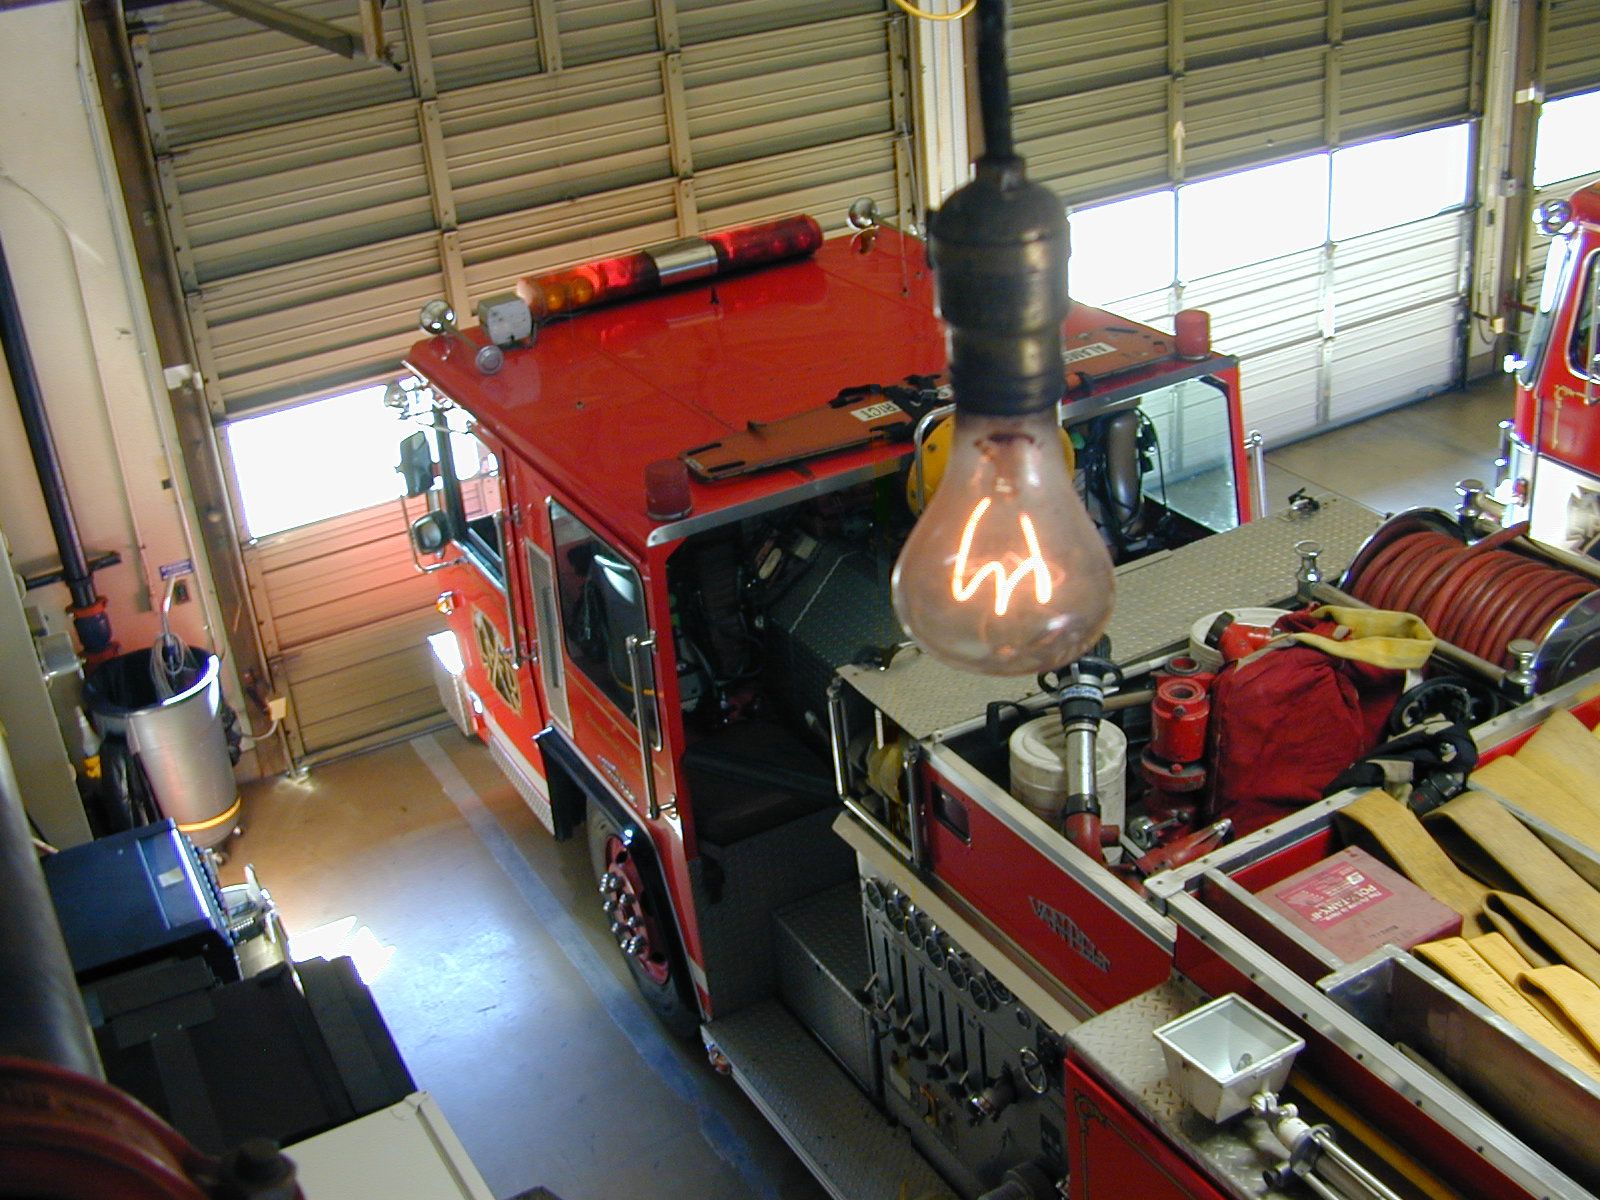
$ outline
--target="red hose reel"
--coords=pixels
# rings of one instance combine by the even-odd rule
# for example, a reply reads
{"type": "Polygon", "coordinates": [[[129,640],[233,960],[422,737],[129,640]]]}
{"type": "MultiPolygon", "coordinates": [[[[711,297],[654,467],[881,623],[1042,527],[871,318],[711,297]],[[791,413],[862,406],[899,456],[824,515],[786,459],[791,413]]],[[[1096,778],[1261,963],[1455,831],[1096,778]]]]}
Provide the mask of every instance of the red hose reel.
{"type": "Polygon", "coordinates": [[[29,1200],[277,1200],[301,1200],[293,1164],[264,1139],[248,1143],[219,1160],[203,1154],[146,1108],[111,1085],[47,1062],[0,1057],[0,1198],[25,1197],[29,1200]]]}
{"type": "Polygon", "coordinates": [[[1520,638],[1540,645],[1575,605],[1600,590],[1600,583],[1579,571],[1554,564],[1519,549],[1528,529],[1526,523],[1501,530],[1471,545],[1444,514],[1408,513],[1392,519],[1361,549],[1345,578],[1344,590],[1375,608],[1410,612],[1420,617],[1439,638],[1500,667],[1516,665],[1507,643],[1520,638]]]}

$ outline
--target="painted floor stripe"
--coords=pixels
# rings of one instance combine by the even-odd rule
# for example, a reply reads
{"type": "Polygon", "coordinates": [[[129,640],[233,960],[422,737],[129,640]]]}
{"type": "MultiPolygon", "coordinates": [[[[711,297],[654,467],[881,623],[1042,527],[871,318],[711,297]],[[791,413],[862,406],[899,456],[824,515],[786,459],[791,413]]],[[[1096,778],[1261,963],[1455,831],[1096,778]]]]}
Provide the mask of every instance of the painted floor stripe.
{"type": "Polygon", "coordinates": [[[430,734],[413,739],[411,745],[540,922],[546,934],[553,940],[648,1067],[681,1099],[696,1109],[702,1136],[714,1153],[737,1173],[759,1200],[780,1200],[780,1189],[756,1159],[748,1144],[716,1108],[718,1097],[679,1058],[668,1036],[632,989],[621,983],[601,960],[563,902],[552,893],[435,738],[430,734]]]}

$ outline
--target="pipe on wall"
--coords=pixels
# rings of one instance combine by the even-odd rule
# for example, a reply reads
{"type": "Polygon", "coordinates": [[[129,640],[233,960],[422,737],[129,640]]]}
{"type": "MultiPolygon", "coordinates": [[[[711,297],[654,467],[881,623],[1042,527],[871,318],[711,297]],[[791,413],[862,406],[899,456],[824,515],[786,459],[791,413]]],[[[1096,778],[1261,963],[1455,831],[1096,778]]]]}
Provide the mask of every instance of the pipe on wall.
{"type": "Polygon", "coordinates": [[[0,244],[0,349],[4,354],[48,516],[72,602],[73,621],[85,654],[92,662],[115,652],[104,598],[96,594],[92,570],[88,565],[21,315],[20,307],[3,249],[0,244]]]}

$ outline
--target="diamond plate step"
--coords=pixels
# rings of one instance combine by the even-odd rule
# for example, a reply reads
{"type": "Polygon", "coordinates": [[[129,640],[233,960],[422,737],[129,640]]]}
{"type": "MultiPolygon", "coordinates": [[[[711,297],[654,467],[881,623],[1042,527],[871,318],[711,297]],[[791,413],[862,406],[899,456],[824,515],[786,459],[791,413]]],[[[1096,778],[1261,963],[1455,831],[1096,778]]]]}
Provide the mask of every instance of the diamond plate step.
{"type": "Polygon", "coordinates": [[[777,1001],[769,999],[703,1026],[704,1038],[729,1060],[735,1080],[836,1200],[894,1200],[898,1197],[953,1197],[953,1193],[912,1145],[905,1130],[889,1125],[831,1058],[777,1001]]]}
{"type": "Polygon", "coordinates": [[[779,992],[786,1005],[839,1060],[869,1097],[877,1098],[877,1052],[866,1007],[854,993],[865,984],[871,969],[859,885],[854,878],[789,906],[773,915],[774,948],[778,966],[779,992]]]}

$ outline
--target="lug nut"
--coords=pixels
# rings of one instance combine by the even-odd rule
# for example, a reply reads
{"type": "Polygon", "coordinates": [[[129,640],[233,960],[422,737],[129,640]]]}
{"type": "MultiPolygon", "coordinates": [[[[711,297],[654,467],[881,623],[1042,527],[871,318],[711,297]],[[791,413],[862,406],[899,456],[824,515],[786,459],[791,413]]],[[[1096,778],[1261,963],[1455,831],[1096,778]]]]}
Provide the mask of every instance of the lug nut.
{"type": "Polygon", "coordinates": [[[613,937],[620,941],[625,935],[626,931],[620,922],[614,921],[610,925],[610,931],[613,937]]]}
{"type": "Polygon", "coordinates": [[[619,906],[620,902],[616,896],[611,894],[606,894],[603,899],[601,907],[603,912],[607,915],[613,914],[619,906]]]}
{"type": "Polygon", "coordinates": [[[639,954],[646,947],[646,941],[642,936],[634,935],[627,938],[620,943],[622,951],[630,956],[639,954]]]}

